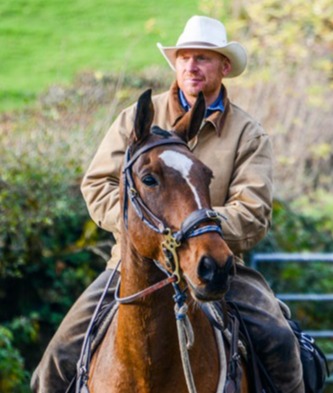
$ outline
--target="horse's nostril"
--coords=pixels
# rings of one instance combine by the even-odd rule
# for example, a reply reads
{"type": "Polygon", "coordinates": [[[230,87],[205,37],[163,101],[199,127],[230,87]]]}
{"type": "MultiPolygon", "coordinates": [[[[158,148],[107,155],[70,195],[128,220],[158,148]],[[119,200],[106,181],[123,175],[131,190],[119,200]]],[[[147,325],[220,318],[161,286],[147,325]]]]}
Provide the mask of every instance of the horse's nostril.
{"type": "Polygon", "coordinates": [[[207,256],[201,258],[198,268],[198,275],[202,281],[206,283],[217,284],[225,280],[230,273],[230,271],[233,265],[233,260],[232,256],[228,257],[225,266],[222,268],[218,266],[216,260],[207,256]]]}
{"type": "Polygon", "coordinates": [[[205,282],[211,282],[214,278],[217,268],[216,261],[213,259],[209,257],[205,256],[206,257],[202,257],[198,267],[198,274],[201,279],[205,282]]]}

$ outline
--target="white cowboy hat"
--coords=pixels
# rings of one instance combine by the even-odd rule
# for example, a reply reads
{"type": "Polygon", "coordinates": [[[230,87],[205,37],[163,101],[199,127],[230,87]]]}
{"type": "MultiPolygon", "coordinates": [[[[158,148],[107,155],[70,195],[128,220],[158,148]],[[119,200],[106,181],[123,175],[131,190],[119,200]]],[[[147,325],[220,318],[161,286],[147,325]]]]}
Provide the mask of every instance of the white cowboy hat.
{"type": "Polygon", "coordinates": [[[208,49],[222,54],[230,60],[232,68],[227,77],[229,78],[238,76],[245,70],[247,62],[247,53],[243,46],[237,42],[233,42],[227,43],[227,37],[226,30],[223,24],[218,20],[203,16],[193,16],[188,21],[185,26],[184,30],[180,36],[175,46],[167,47],[163,47],[161,43],[157,43],[157,46],[173,70],[175,70],[176,52],[181,49],[208,49]]]}

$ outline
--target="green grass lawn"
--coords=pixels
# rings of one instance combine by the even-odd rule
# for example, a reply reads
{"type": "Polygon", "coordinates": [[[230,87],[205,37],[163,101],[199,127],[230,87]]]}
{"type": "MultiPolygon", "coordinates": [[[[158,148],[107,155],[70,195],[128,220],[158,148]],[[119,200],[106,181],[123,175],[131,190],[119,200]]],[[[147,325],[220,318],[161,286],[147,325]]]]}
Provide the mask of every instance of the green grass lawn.
{"type": "Polygon", "coordinates": [[[70,82],[77,73],[87,70],[110,72],[141,70],[151,65],[167,65],[155,46],[158,40],[167,45],[174,44],[186,21],[191,15],[201,13],[199,6],[200,1],[186,0],[140,0],[1,0],[0,5],[0,111],[16,108],[26,103],[31,103],[38,94],[52,84],[70,82]]]}

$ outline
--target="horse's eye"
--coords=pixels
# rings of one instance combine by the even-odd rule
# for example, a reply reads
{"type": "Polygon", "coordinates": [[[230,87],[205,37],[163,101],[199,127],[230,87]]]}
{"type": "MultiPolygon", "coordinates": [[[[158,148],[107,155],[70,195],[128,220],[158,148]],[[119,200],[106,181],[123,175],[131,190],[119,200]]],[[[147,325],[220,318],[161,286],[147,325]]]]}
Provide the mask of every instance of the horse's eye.
{"type": "Polygon", "coordinates": [[[158,183],[155,178],[151,175],[147,175],[142,178],[142,182],[147,186],[149,187],[153,187],[158,185],[158,183]]]}

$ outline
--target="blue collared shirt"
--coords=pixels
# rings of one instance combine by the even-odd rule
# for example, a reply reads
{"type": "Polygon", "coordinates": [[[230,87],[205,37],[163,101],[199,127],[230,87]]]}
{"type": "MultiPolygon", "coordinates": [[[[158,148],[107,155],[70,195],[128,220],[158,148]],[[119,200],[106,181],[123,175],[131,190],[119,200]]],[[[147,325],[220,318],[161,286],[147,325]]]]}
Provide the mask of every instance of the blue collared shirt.
{"type": "MultiPolygon", "coordinates": [[[[213,112],[218,111],[224,112],[223,97],[223,93],[222,88],[218,97],[206,110],[205,117],[206,117],[210,116],[213,112]]],[[[184,110],[187,112],[191,107],[187,101],[184,94],[180,88],[178,92],[180,103],[184,110]]]]}

